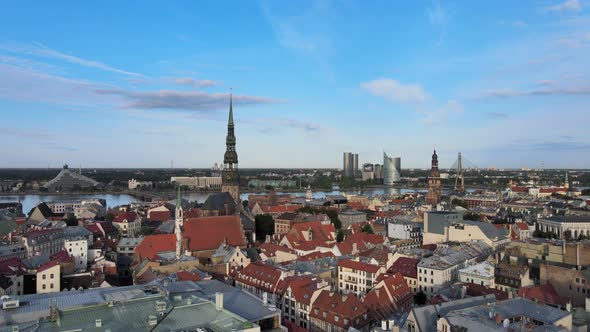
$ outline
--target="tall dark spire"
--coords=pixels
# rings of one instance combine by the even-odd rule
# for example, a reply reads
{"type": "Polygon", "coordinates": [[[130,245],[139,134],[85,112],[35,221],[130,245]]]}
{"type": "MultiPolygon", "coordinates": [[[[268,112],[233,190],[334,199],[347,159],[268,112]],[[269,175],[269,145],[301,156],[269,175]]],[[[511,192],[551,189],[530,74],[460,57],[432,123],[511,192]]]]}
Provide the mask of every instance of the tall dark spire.
{"type": "Polygon", "coordinates": [[[229,192],[236,201],[239,200],[239,186],[240,182],[238,170],[238,156],[236,150],[236,138],[234,132],[233,107],[232,95],[230,92],[230,101],[228,121],[226,141],[226,151],[224,155],[224,168],[222,172],[222,192],[229,192]]]}
{"type": "Polygon", "coordinates": [[[232,93],[230,93],[230,104],[229,113],[228,126],[234,126],[233,115],[232,97],[232,93]]]}

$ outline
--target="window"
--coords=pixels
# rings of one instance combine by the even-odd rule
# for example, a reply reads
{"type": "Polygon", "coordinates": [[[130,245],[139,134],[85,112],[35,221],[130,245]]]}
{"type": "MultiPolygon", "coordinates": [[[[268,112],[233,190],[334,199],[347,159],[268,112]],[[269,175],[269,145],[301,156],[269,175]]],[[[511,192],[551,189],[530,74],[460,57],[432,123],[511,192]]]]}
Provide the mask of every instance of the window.
{"type": "Polygon", "coordinates": [[[433,271],[431,271],[431,275],[433,275],[433,271]]]}
{"type": "Polygon", "coordinates": [[[42,276],[43,281],[44,280],[46,280],[46,276],[44,273],[42,276]]]}
{"type": "Polygon", "coordinates": [[[46,289],[46,285],[44,283],[42,286],[43,291],[44,290],[46,289]]]}
{"type": "Polygon", "coordinates": [[[54,274],[50,274],[50,278],[53,279],[54,278],[54,274]]]}
{"type": "Polygon", "coordinates": [[[54,288],[54,284],[52,282],[50,285],[50,289],[53,289],[54,288]]]}

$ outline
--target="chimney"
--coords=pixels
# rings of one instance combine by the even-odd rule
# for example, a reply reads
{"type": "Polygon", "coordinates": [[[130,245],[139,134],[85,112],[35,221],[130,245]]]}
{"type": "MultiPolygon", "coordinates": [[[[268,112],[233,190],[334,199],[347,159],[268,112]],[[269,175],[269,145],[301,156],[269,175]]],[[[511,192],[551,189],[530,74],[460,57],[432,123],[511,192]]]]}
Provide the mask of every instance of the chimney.
{"type": "Polygon", "coordinates": [[[219,292],[216,292],[215,295],[215,304],[216,310],[221,311],[223,310],[223,293],[219,292]]]}

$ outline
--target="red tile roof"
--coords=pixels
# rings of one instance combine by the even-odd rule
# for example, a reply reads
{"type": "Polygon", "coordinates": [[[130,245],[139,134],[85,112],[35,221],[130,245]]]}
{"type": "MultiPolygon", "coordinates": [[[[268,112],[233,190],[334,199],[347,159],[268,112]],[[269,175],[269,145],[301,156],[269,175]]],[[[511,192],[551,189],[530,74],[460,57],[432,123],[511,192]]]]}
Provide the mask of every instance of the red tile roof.
{"type": "Polygon", "coordinates": [[[369,322],[368,312],[366,307],[353,295],[342,295],[323,290],[314,302],[310,312],[310,316],[317,319],[339,327],[346,330],[350,327],[361,329],[366,326],[369,322]],[[345,325],[345,319],[349,321],[345,325]]]}
{"type": "Polygon", "coordinates": [[[389,258],[389,251],[386,247],[382,246],[377,246],[379,247],[374,247],[370,249],[365,250],[359,253],[360,258],[361,257],[372,258],[376,260],[380,265],[385,266],[386,266],[389,258]]]}
{"type": "Polygon", "coordinates": [[[340,267],[346,268],[363,271],[365,272],[376,273],[380,270],[380,266],[362,262],[356,261],[349,259],[343,259],[338,262],[337,266],[340,267]]]}
{"type": "Polygon", "coordinates": [[[186,271],[180,271],[175,273],[178,280],[179,281],[198,281],[202,280],[202,279],[199,273],[194,273],[186,271]]]}
{"type": "Polygon", "coordinates": [[[222,242],[234,247],[246,247],[246,240],[244,236],[239,216],[234,215],[228,216],[220,216],[193,218],[189,218],[184,221],[184,228],[183,237],[188,240],[188,249],[195,251],[212,250],[217,249],[222,242]]]}
{"type": "Polygon", "coordinates": [[[5,260],[0,263],[0,274],[11,275],[15,274],[16,275],[21,275],[25,274],[26,270],[26,266],[21,262],[21,260],[16,257],[12,257],[12,258],[5,260]]]}
{"type": "Polygon", "coordinates": [[[550,188],[541,188],[539,189],[539,193],[553,193],[564,192],[568,190],[567,188],[561,187],[552,187],[550,188]]]}
{"type": "Polygon", "coordinates": [[[297,277],[297,278],[289,282],[288,288],[290,288],[295,299],[299,303],[310,305],[312,296],[314,292],[318,291],[318,283],[321,281],[317,278],[307,277],[297,277]]]}
{"type": "Polygon", "coordinates": [[[511,186],[511,191],[514,192],[524,193],[528,193],[529,189],[528,187],[513,186],[512,188],[511,186]]]}
{"type": "Polygon", "coordinates": [[[116,215],[116,216],[112,222],[118,223],[127,222],[134,222],[137,218],[138,216],[136,212],[124,212],[116,215]]]}
{"type": "Polygon", "coordinates": [[[141,243],[136,247],[135,251],[135,255],[141,260],[147,259],[151,260],[155,260],[159,253],[166,252],[175,251],[176,247],[176,238],[175,234],[159,234],[153,235],[145,236],[141,243]]]}
{"type": "Polygon", "coordinates": [[[507,292],[498,289],[486,287],[479,284],[471,283],[465,283],[462,285],[466,287],[466,294],[473,297],[477,296],[481,296],[493,294],[496,296],[496,300],[499,301],[508,300],[509,296],[507,292]]]}
{"type": "Polygon", "coordinates": [[[201,210],[197,208],[191,208],[183,213],[183,215],[184,219],[191,218],[196,218],[201,217],[201,210]]]}
{"type": "Polygon", "coordinates": [[[399,257],[392,265],[388,270],[388,273],[395,273],[399,272],[404,276],[410,278],[417,278],[417,266],[420,260],[416,259],[407,257],[399,257]]]}
{"type": "Polygon", "coordinates": [[[374,319],[383,319],[389,317],[394,312],[398,310],[406,310],[412,304],[413,298],[413,292],[408,286],[402,274],[398,272],[394,274],[382,274],[377,278],[378,282],[372,290],[366,295],[364,303],[371,313],[374,319]]]}
{"type": "Polygon", "coordinates": [[[518,293],[518,297],[523,297],[541,304],[555,305],[559,305],[565,308],[569,300],[567,297],[563,297],[558,294],[554,287],[550,284],[541,285],[532,287],[523,287],[519,288],[518,293]]]}
{"type": "Polygon", "coordinates": [[[274,205],[272,206],[262,206],[261,208],[264,213],[271,213],[275,214],[289,212],[295,212],[301,207],[297,205],[274,205]]]}
{"type": "Polygon", "coordinates": [[[317,252],[312,252],[312,253],[302,256],[301,256],[297,259],[300,261],[309,261],[327,257],[334,257],[334,254],[331,252],[323,252],[325,253],[317,252]]]}
{"type": "Polygon", "coordinates": [[[516,226],[521,230],[525,230],[525,231],[529,229],[528,226],[529,225],[523,222],[519,222],[521,223],[515,223],[516,226]]]}
{"type": "Polygon", "coordinates": [[[37,269],[37,273],[38,273],[42,272],[51,268],[59,265],[61,261],[57,260],[52,260],[48,262],[43,264],[37,269]]]}
{"type": "Polygon", "coordinates": [[[269,257],[273,257],[275,256],[277,251],[280,251],[290,253],[296,255],[296,251],[287,247],[272,243],[263,243],[263,244],[259,246],[259,248],[265,255],[269,257]]]}
{"type": "Polygon", "coordinates": [[[235,274],[234,278],[236,282],[240,282],[256,288],[258,288],[270,293],[274,293],[275,292],[280,281],[283,276],[283,271],[278,268],[271,265],[259,262],[255,262],[250,264],[235,274]]]}

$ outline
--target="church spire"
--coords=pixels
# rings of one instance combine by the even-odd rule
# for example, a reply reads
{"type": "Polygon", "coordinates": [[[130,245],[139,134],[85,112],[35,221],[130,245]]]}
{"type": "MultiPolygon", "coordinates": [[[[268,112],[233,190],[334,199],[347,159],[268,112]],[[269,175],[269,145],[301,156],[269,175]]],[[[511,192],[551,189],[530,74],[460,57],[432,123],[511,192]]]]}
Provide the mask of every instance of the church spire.
{"type": "Polygon", "coordinates": [[[230,93],[230,104],[229,113],[228,124],[228,128],[229,126],[233,127],[234,126],[233,115],[233,110],[232,93],[230,93]]]}

